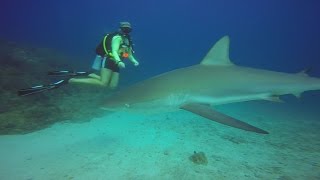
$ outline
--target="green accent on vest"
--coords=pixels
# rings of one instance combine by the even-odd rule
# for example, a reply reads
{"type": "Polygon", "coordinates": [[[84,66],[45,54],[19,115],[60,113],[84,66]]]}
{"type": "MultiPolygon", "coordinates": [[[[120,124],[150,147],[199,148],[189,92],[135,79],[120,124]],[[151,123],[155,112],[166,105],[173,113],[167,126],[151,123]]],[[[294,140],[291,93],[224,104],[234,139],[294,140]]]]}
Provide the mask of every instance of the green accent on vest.
{"type": "Polygon", "coordinates": [[[108,34],[104,37],[103,42],[103,47],[106,55],[110,57],[114,57],[113,56],[112,52],[108,52],[111,50],[108,51],[106,46],[106,42],[107,38],[110,34],[108,34]]]}

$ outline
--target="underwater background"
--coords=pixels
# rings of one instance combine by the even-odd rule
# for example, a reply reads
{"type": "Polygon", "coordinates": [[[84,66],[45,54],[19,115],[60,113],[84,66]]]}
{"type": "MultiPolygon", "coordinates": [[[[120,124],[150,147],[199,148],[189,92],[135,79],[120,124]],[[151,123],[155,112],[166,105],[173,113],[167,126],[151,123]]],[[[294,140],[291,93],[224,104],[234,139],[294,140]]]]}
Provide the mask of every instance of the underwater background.
{"type": "Polygon", "coordinates": [[[3,0],[0,4],[0,32],[1,48],[0,81],[1,85],[0,126],[0,179],[277,179],[281,180],[298,179],[320,179],[320,116],[319,109],[320,91],[305,92],[300,100],[290,95],[284,97],[286,104],[275,104],[268,102],[253,102],[220,106],[219,110],[252,122],[258,118],[266,120],[259,125],[273,128],[271,136],[254,135],[227,128],[223,129],[209,121],[180,112],[159,115],[150,119],[132,115],[117,113],[108,116],[96,108],[103,93],[100,88],[66,87],[28,98],[15,97],[17,89],[47,81],[46,72],[53,69],[64,69],[89,70],[95,56],[95,48],[105,34],[117,30],[120,21],[130,21],[133,27],[132,38],[135,45],[135,56],[140,63],[140,67],[135,67],[129,63],[125,69],[121,71],[120,88],[161,73],[199,63],[215,42],[225,35],[230,36],[230,59],[237,65],[290,73],[297,73],[307,69],[310,76],[320,77],[320,2],[316,0],[244,0],[240,1],[236,0],[165,0],[107,1],[61,0],[51,1],[31,0],[27,1],[3,0]],[[202,163],[191,162],[193,153],[204,151],[206,156],[202,163]],[[31,58],[41,60],[36,67],[22,62],[31,58]]]}
{"type": "Polygon", "coordinates": [[[312,67],[316,72],[319,68],[320,50],[319,52],[320,36],[319,11],[320,3],[315,0],[300,1],[296,0],[262,1],[247,0],[243,1],[230,0],[224,1],[211,1],[207,0],[194,1],[190,0],[182,1],[107,1],[97,0],[92,2],[82,1],[48,1],[32,0],[27,2],[15,1],[1,1],[1,27],[0,32],[2,37],[14,41],[31,43],[37,46],[53,48],[78,58],[79,63],[91,65],[95,48],[105,33],[117,31],[119,21],[130,21],[133,26],[132,36],[135,44],[136,56],[141,62],[141,71],[133,75],[139,79],[179,67],[196,64],[200,61],[215,42],[224,35],[229,35],[231,39],[230,57],[237,64],[246,65],[290,72],[298,72],[305,68],[312,67]]]}

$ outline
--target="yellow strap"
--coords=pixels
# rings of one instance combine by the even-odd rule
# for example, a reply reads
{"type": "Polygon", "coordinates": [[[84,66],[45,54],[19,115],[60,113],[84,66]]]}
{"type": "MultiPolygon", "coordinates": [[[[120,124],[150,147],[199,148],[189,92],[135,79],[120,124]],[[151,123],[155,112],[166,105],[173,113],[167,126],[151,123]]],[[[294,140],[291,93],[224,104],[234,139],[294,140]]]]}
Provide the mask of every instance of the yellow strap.
{"type": "Polygon", "coordinates": [[[106,54],[109,54],[106,48],[106,39],[109,34],[108,34],[104,37],[103,42],[103,47],[106,54]]]}

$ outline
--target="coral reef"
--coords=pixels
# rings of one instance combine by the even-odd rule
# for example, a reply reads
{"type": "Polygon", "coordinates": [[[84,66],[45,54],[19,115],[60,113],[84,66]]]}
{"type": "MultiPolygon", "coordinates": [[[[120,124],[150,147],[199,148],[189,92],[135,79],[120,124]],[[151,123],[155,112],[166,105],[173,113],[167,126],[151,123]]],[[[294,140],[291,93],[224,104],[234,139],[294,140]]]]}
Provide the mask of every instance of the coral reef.
{"type": "Polygon", "coordinates": [[[104,112],[98,108],[101,101],[107,94],[103,88],[95,87],[70,85],[46,92],[24,97],[17,96],[17,90],[35,85],[50,83],[54,79],[50,79],[47,75],[47,71],[51,70],[72,69],[70,68],[83,70],[78,63],[71,64],[73,61],[68,57],[62,54],[49,49],[24,46],[19,45],[16,43],[0,40],[0,94],[0,134],[21,134],[30,132],[47,127],[57,122],[66,120],[74,122],[83,121],[88,121],[95,117],[101,116],[104,112]]]}

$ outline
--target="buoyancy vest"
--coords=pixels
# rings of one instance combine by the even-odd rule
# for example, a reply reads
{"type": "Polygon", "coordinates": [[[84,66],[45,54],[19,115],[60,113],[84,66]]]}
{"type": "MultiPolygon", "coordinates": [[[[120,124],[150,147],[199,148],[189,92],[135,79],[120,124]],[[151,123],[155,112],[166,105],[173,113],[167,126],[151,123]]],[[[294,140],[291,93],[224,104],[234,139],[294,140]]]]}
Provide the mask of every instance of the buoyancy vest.
{"type": "Polygon", "coordinates": [[[110,33],[105,36],[104,37],[101,42],[97,45],[96,50],[96,54],[110,58],[114,57],[113,56],[112,51],[112,40],[114,36],[121,36],[122,40],[123,43],[120,46],[120,47],[125,46],[129,48],[132,52],[130,53],[133,53],[133,47],[132,41],[130,37],[130,35],[126,35],[119,32],[113,32],[115,33],[110,33]]]}

